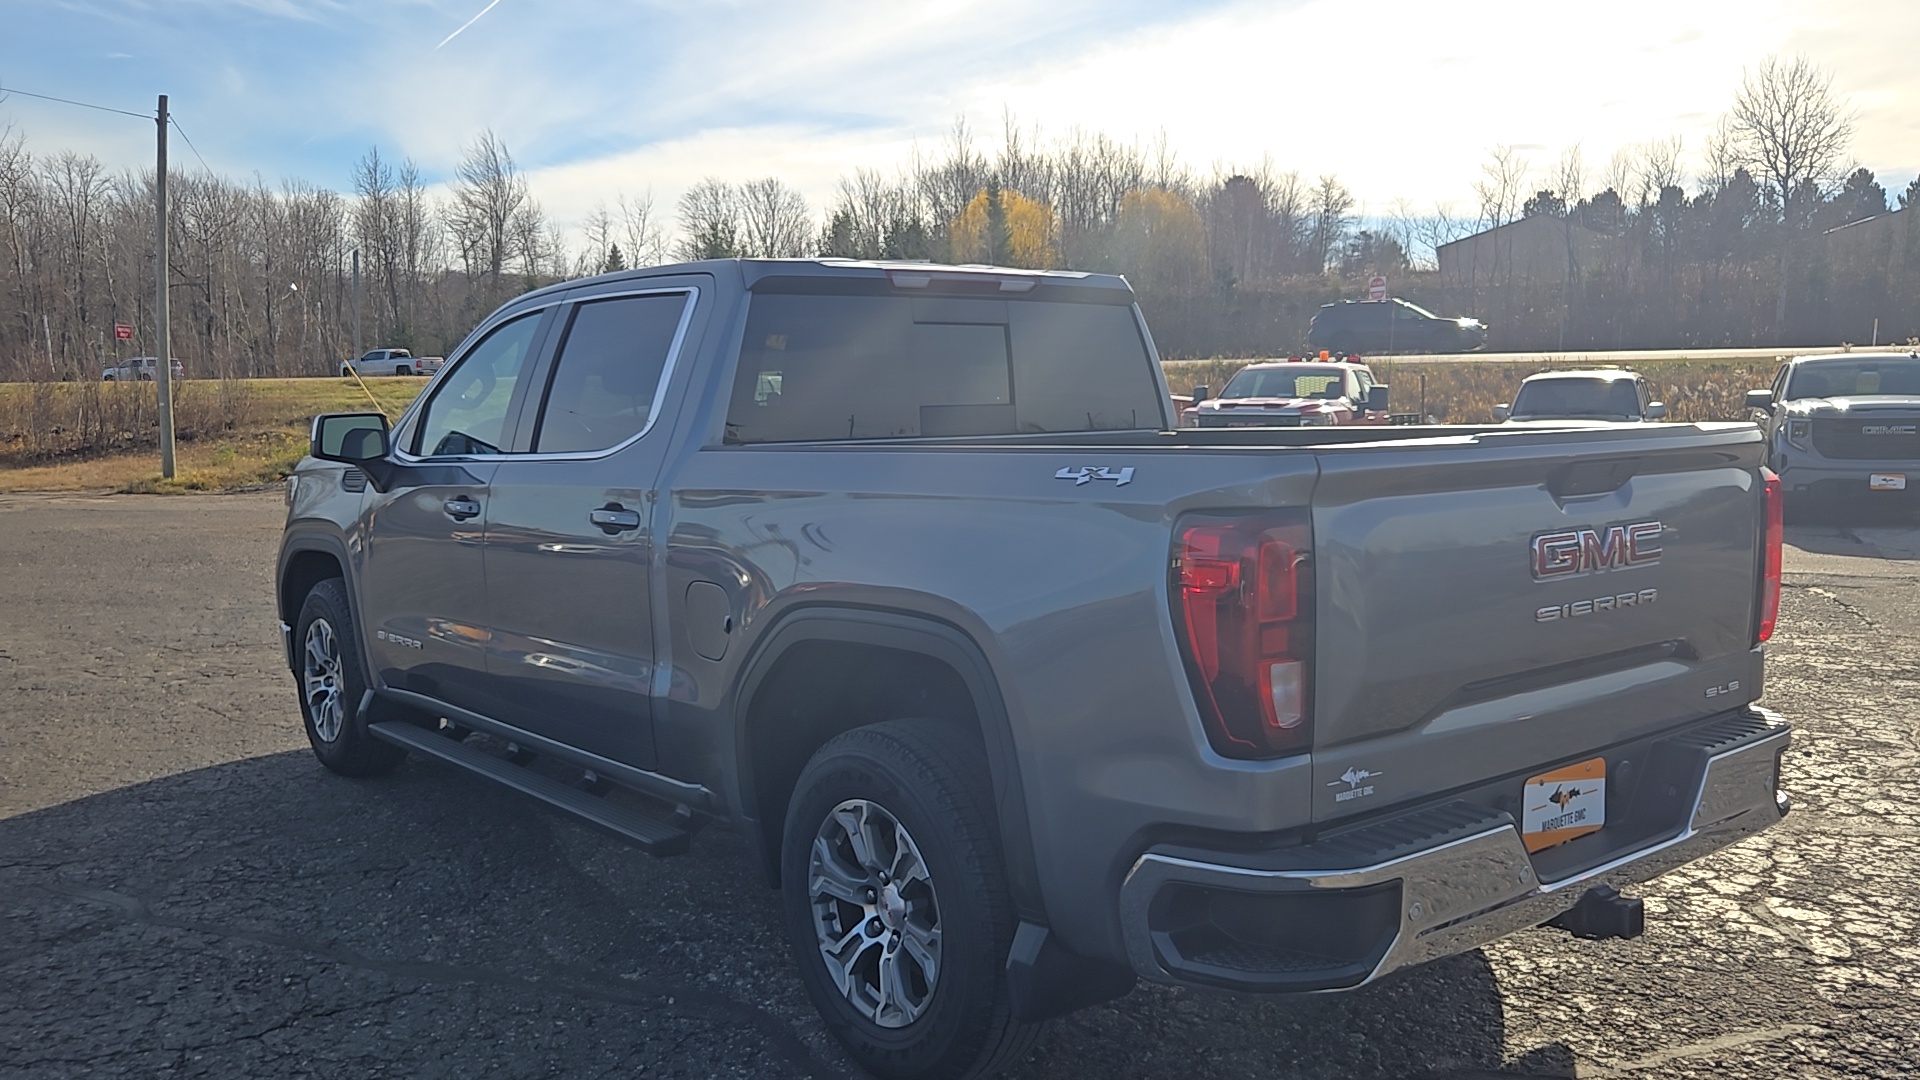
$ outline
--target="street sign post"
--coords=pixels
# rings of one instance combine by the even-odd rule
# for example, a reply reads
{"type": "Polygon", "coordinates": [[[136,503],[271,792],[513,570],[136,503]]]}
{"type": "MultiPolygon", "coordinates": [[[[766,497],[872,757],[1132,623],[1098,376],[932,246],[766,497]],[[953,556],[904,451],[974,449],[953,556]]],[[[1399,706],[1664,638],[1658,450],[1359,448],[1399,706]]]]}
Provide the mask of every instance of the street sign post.
{"type": "Polygon", "coordinates": [[[1381,301],[1387,299],[1387,280],[1382,276],[1377,275],[1370,278],[1368,289],[1368,300],[1373,301],[1381,301]]]}
{"type": "Polygon", "coordinates": [[[114,326],[114,338],[118,341],[130,341],[133,337],[133,326],[126,324],[116,323],[114,326]]]}

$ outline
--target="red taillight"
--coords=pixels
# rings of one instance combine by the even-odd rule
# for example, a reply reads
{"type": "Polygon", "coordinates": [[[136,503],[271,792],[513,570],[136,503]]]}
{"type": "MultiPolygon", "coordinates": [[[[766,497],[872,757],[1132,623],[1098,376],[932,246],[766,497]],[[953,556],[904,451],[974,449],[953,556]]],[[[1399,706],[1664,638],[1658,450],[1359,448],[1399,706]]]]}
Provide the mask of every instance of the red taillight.
{"type": "Polygon", "coordinates": [[[1310,684],[1313,645],[1310,534],[1304,513],[1276,512],[1253,516],[1187,515],[1177,524],[1172,555],[1171,598],[1189,678],[1210,742],[1221,754],[1238,758],[1271,758],[1308,749],[1312,735],[1310,684]]]}
{"type": "Polygon", "coordinates": [[[1761,583],[1759,627],[1757,633],[1757,643],[1770,640],[1777,623],[1781,591],[1784,524],[1784,495],[1779,477],[1770,469],[1762,467],[1765,492],[1764,572],[1761,583]]]}

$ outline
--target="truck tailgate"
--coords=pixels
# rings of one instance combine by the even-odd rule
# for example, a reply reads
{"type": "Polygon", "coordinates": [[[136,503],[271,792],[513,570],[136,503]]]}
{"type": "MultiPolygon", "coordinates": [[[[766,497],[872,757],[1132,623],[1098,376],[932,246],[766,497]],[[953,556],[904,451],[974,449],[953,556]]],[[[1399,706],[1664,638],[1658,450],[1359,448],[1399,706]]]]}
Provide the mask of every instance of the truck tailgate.
{"type": "Polygon", "coordinates": [[[1764,526],[1758,476],[1762,445],[1750,426],[1675,427],[1629,432],[1560,431],[1488,434],[1446,452],[1380,445],[1323,450],[1312,512],[1318,588],[1313,801],[1314,820],[1328,820],[1577,759],[1594,750],[1747,702],[1757,695],[1760,667],[1754,636],[1764,526]]]}

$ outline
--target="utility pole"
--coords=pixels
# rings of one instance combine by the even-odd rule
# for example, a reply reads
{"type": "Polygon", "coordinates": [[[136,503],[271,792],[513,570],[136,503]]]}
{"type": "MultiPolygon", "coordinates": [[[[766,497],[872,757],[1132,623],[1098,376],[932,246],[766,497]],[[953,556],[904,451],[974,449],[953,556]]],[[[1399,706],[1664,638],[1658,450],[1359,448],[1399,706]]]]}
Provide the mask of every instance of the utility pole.
{"type": "Polygon", "coordinates": [[[353,292],[352,296],[354,329],[353,346],[353,355],[356,359],[364,354],[362,335],[362,322],[361,317],[362,303],[360,250],[356,247],[352,252],[353,292]]]}
{"type": "Polygon", "coordinates": [[[175,440],[174,433],[169,319],[167,199],[168,97],[161,94],[158,99],[157,126],[156,215],[156,382],[158,397],[158,415],[162,478],[171,479],[175,474],[175,440]]]}

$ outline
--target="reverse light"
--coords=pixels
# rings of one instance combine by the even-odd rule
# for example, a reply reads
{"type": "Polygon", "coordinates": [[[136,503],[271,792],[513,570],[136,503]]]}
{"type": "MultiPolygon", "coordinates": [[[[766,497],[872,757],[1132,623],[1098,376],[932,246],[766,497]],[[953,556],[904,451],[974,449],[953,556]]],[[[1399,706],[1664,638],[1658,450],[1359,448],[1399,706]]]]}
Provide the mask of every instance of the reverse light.
{"type": "Polygon", "coordinates": [[[1311,670],[1313,655],[1313,585],[1309,528],[1304,510],[1249,515],[1197,514],[1182,517],[1176,526],[1171,564],[1170,593],[1185,666],[1210,743],[1224,756],[1247,759],[1271,758],[1307,750],[1312,739],[1311,670]]]}
{"type": "Polygon", "coordinates": [[[1755,643],[1766,643],[1773,635],[1777,622],[1781,592],[1784,528],[1784,494],[1780,479],[1772,470],[1763,466],[1761,472],[1764,482],[1764,511],[1763,572],[1760,589],[1760,617],[1755,643]]]}

